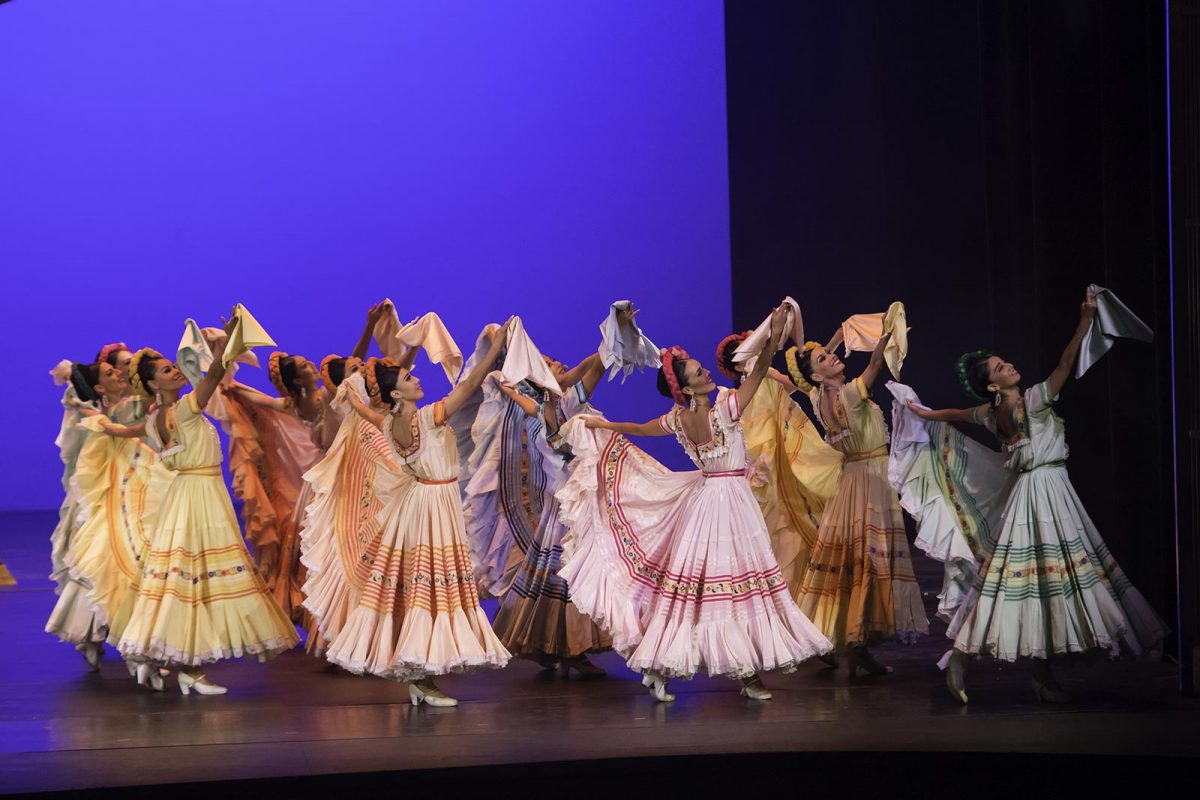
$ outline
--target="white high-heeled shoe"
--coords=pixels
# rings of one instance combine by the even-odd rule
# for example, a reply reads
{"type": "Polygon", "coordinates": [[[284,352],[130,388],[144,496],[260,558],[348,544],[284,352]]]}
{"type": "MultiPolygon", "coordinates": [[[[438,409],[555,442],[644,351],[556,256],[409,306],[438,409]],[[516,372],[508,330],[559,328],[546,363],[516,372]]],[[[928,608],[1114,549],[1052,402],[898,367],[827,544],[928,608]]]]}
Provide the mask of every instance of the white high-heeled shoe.
{"type": "Polygon", "coordinates": [[[672,702],[676,699],[674,694],[667,692],[668,683],[667,679],[653,673],[645,673],[642,680],[643,685],[649,689],[651,694],[657,701],[667,703],[672,702]]]}
{"type": "Polygon", "coordinates": [[[758,676],[754,676],[750,683],[743,682],[740,694],[744,697],[755,700],[763,701],[772,700],[772,693],[767,689],[758,676]]]}
{"type": "Polygon", "coordinates": [[[427,687],[423,688],[414,683],[408,685],[410,699],[412,706],[419,706],[422,702],[432,707],[456,707],[458,703],[457,699],[447,696],[430,681],[427,687]]]}
{"type": "Polygon", "coordinates": [[[159,692],[164,691],[164,686],[162,678],[155,666],[147,663],[141,663],[136,667],[135,676],[138,684],[142,686],[147,686],[153,690],[159,692]]]}
{"type": "Polygon", "coordinates": [[[189,695],[190,691],[194,690],[201,695],[222,695],[227,692],[227,688],[213,683],[207,679],[205,675],[193,676],[181,671],[178,676],[179,689],[184,696],[189,695]]]}

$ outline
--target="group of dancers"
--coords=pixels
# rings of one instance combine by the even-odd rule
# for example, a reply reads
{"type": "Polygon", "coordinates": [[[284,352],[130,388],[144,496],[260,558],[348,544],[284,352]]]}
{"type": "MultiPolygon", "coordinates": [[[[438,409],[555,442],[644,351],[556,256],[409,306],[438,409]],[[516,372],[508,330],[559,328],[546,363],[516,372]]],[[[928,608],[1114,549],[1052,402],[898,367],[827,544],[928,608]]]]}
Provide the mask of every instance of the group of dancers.
{"type": "Polygon", "coordinates": [[[644,334],[629,300],[611,304],[598,348],[571,368],[539,351],[518,317],[483,329],[468,359],[433,312],[402,325],[390,300],[373,307],[354,350],[316,361],[275,350],[266,361],[274,396],[236,381],[238,365],[260,364],[252,348],[278,346],[241,305],[219,329],[187,321],[175,362],[156,350],[108,343],[91,362],[62,362],[53,374],[66,385],[60,447],[65,495],[51,543],[57,601],[45,630],[76,646],[96,670],[106,643],[118,651],[138,683],[160,692],[173,673],[182,693],[224,694],[202,671],[214,661],[251,656],[265,660],[299,645],[340,668],[406,683],[412,704],[457,705],[434,681],[444,675],[505,666],[513,656],[592,679],[606,674],[587,655],[614,648],[659,702],[671,702],[668,682],[701,672],[735,678],[748,699],[770,700],[761,676],[816,659],[859,676],[890,673],[867,648],[893,638],[909,644],[928,631],[901,508],[917,521],[916,547],[946,565],[937,614],[948,622],[952,647],[942,663],[950,693],[963,704],[969,658],[1032,659],[1034,692],[1045,702],[1069,701],[1050,669],[1056,656],[1094,650],[1140,654],[1157,647],[1164,625],[1117,566],[1070,485],[1063,423],[1053,406],[1094,327],[1100,290],[1091,288],[1082,307],[1078,327],[1051,376],[1025,391],[1017,369],[989,350],[969,353],[958,362],[958,379],[978,405],[960,410],[928,410],[909,387],[891,380],[893,428],[871,398],[885,368],[897,379],[908,347],[904,306],[848,318],[826,345],[805,341],[799,306],[789,297],[754,330],[726,337],[716,348],[716,365],[734,386],[718,387],[710,370],[678,346],[659,350],[644,334]],[[611,422],[591,402],[600,384],[638,368],[652,368],[671,409],[645,423],[611,422]],[[671,472],[632,442],[637,436],[673,436],[698,469],[671,472]],[[413,361],[422,349],[454,387],[444,398],[428,403],[413,361]],[[985,424],[1004,447],[1002,455],[961,434],[950,422],[985,424]],[[243,501],[240,523],[223,477],[221,442],[211,416],[228,433],[232,491],[243,501]],[[871,353],[863,373],[849,378],[837,347],[871,353]],[[493,622],[479,605],[489,595],[500,602],[493,622]],[[771,367],[783,350],[786,373],[771,367]],[[367,358],[372,339],[382,355],[367,358]]]}

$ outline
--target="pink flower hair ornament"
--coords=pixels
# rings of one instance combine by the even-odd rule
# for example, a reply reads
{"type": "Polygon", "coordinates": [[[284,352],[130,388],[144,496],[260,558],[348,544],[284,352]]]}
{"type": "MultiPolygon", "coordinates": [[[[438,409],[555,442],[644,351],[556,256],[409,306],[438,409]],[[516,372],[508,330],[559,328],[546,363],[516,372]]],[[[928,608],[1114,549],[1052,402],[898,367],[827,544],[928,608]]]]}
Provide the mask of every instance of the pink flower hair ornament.
{"type": "Polygon", "coordinates": [[[660,350],[663,374],[675,402],[680,405],[688,405],[688,400],[681,387],[673,367],[674,361],[679,359],[686,360],[690,358],[688,352],[679,346],[676,345],[660,350]]]}

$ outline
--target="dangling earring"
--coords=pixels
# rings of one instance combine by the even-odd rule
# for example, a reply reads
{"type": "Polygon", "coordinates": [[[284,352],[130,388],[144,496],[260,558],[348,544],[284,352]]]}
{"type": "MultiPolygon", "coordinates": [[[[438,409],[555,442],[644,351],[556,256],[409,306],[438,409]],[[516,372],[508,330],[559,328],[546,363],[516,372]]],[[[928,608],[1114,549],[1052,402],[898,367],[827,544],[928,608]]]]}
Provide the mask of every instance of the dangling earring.
{"type": "Polygon", "coordinates": [[[998,408],[1002,403],[1002,393],[997,392],[995,396],[994,405],[998,408]]]}
{"type": "Polygon", "coordinates": [[[159,407],[163,405],[162,399],[161,392],[156,392],[156,403],[159,407]]]}
{"type": "Polygon", "coordinates": [[[302,386],[299,393],[302,400],[307,398],[307,392],[306,388],[302,386]]]}
{"type": "Polygon", "coordinates": [[[697,411],[698,403],[695,394],[691,394],[689,397],[689,411],[693,412],[697,411]]]}
{"type": "Polygon", "coordinates": [[[403,399],[401,399],[393,404],[389,412],[390,416],[399,416],[403,408],[404,403],[403,399]]]}

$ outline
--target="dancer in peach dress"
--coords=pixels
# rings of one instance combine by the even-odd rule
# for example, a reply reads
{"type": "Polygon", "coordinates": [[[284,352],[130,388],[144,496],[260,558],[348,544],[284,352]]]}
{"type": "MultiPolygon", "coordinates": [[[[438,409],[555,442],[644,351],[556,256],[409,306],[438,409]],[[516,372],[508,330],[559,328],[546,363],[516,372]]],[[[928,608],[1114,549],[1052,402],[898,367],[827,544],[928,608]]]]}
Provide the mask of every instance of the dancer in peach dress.
{"type": "Polygon", "coordinates": [[[375,476],[384,499],[382,535],[370,558],[369,581],[344,626],[330,642],[326,658],[350,671],[371,674],[408,683],[411,703],[439,706],[457,706],[457,700],[442,693],[433,681],[433,676],[503,667],[511,656],[496,637],[479,602],[458,487],[460,463],[455,433],[446,421],[480,386],[505,345],[508,324],[496,331],[486,354],[443,400],[417,408],[416,402],[424,396],[420,381],[408,370],[372,358],[364,367],[365,376],[352,376],[348,382],[365,381],[373,406],[365,405],[357,395],[348,395],[355,411],[383,431],[395,454],[397,471],[375,476]]]}

